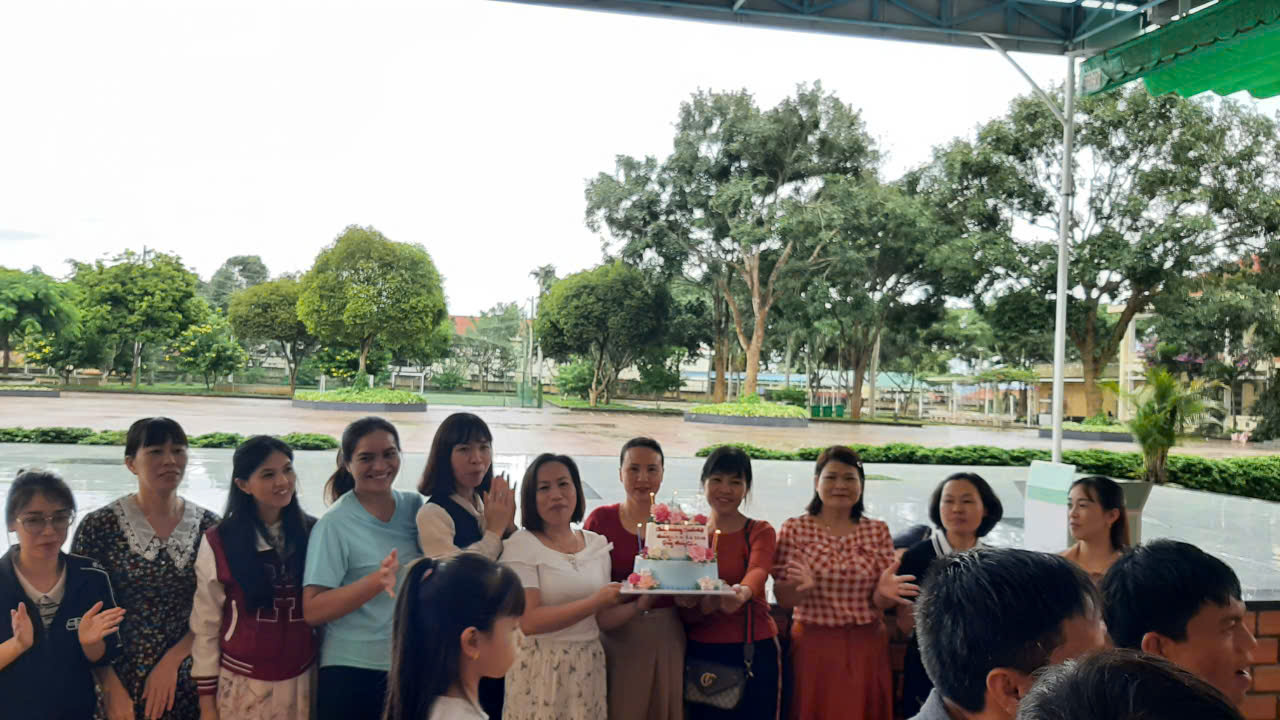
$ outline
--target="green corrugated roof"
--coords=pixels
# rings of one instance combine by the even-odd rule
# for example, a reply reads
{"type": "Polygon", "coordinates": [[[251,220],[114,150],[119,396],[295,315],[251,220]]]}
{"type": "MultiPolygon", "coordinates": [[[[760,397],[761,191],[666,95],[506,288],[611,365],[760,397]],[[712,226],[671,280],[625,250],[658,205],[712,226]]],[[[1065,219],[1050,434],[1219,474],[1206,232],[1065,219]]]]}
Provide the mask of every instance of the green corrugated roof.
{"type": "Polygon", "coordinates": [[[1280,0],[1221,0],[1217,4],[1134,39],[1085,61],[1082,68],[1082,84],[1085,95],[1105,92],[1142,77],[1151,95],[1174,93],[1186,98],[1208,90],[1225,96],[1245,89],[1258,99],[1280,95],[1280,0]]]}

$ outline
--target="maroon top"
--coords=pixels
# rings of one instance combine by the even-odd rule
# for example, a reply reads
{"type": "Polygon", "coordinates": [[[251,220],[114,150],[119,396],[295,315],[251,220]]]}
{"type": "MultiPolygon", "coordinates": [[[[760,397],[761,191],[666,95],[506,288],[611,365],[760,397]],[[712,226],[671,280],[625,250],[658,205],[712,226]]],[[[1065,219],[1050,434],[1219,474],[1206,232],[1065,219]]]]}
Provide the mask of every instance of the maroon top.
{"type": "MultiPolygon", "coordinates": [[[[627,578],[634,570],[634,562],[641,549],[640,540],[634,528],[629,531],[623,527],[620,516],[620,503],[599,507],[590,513],[583,525],[584,529],[601,534],[613,544],[610,552],[611,562],[611,582],[625,582],[627,578]]],[[[674,606],[673,600],[668,597],[656,598],[654,609],[674,606]]]]}

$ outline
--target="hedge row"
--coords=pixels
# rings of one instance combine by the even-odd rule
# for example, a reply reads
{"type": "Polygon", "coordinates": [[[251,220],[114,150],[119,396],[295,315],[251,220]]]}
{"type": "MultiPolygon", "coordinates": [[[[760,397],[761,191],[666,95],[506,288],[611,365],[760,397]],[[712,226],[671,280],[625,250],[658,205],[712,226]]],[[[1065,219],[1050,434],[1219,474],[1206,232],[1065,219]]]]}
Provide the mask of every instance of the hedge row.
{"type": "MultiPolygon", "coordinates": [[[[1280,455],[1211,459],[1188,455],[1170,455],[1167,465],[1170,482],[1191,489],[1280,502],[1280,455]]],[[[1035,460],[1050,461],[1050,451],[1034,449],[1005,449],[986,446],[963,446],[931,448],[901,442],[883,445],[853,444],[849,446],[858,452],[864,462],[879,463],[984,466],[1028,466],[1035,460]]],[[[1139,479],[1142,471],[1142,459],[1139,453],[1101,450],[1066,450],[1063,454],[1066,463],[1075,465],[1081,472],[1118,478],[1139,479]]],[[[742,443],[731,443],[755,459],[814,461],[823,448],[801,448],[792,452],[778,451],[742,443]]],[[[718,445],[698,450],[698,456],[705,457],[718,445]]]]}
{"type": "MultiPolygon", "coordinates": [[[[124,446],[126,431],[116,430],[94,431],[90,428],[70,427],[57,427],[27,428],[16,427],[12,428],[0,428],[0,443],[65,444],[124,446]]],[[[338,442],[332,436],[312,433],[290,433],[278,437],[296,450],[325,450],[338,448],[338,442]]],[[[189,446],[197,448],[235,448],[247,438],[237,433],[215,432],[188,437],[189,446]]]]}
{"type": "Polygon", "coordinates": [[[426,399],[418,393],[402,390],[397,390],[378,388],[361,388],[348,387],[323,392],[317,391],[297,391],[293,398],[300,401],[363,404],[382,404],[413,405],[426,403],[426,399]]]}

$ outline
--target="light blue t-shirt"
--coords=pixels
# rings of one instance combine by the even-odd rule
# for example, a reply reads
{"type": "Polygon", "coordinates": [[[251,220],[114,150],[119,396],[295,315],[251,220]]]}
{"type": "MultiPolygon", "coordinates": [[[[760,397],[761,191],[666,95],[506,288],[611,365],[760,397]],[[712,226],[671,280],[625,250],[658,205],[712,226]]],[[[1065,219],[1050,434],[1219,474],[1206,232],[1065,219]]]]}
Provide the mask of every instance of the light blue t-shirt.
{"type": "MultiPolygon", "coordinates": [[[[401,582],[408,564],[422,555],[417,539],[416,516],[423,503],[423,497],[415,492],[392,490],[397,504],[391,521],[385,523],[370,514],[360,503],[354,492],[347,492],[318,520],[309,537],[303,584],[334,588],[350,585],[376,570],[393,548],[398,550],[401,582]]],[[[384,671],[390,670],[392,632],[395,600],[383,591],[358,609],[325,625],[321,650],[321,666],[342,666],[384,671]]]]}

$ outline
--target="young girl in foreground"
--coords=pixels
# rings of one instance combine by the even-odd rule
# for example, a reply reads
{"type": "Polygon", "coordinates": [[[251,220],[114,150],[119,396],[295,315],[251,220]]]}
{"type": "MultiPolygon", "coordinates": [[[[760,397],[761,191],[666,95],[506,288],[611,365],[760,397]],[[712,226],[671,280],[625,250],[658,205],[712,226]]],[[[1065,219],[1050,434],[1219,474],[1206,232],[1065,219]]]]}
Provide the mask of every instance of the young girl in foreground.
{"type": "Polygon", "coordinates": [[[490,720],[479,707],[478,688],[481,677],[501,678],[514,662],[516,650],[515,633],[525,606],[525,594],[516,573],[476,553],[463,553],[445,561],[422,558],[410,567],[396,604],[391,667],[384,720],[490,720]]]}

